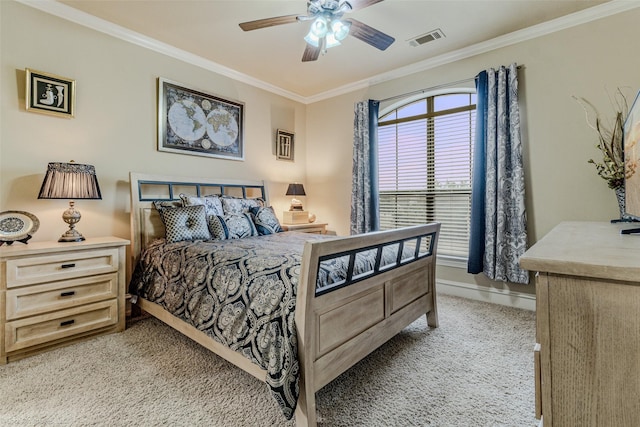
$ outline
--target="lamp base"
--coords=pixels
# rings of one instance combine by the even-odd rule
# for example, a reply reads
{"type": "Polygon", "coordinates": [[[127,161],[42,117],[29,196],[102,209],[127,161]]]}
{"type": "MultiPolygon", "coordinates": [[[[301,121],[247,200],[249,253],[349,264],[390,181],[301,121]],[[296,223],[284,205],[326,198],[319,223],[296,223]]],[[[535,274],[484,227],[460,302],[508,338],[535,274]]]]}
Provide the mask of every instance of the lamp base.
{"type": "Polygon", "coordinates": [[[78,242],[86,240],[83,235],[75,229],[75,224],[79,222],[81,218],[81,215],[79,211],[75,210],[74,206],[75,204],[73,200],[70,200],[69,205],[69,209],[64,211],[62,217],[65,222],[69,225],[69,229],[59,238],[58,242],[78,242]]]}
{"type": "Polygon", "coordinates": [[[290,208],[289,210],[292,211],[303,211],[303,207],[301,201],[295,198],[292,198],[290,208]]]}
{"type": "Polygon", "coordinates": [[[84,241],[85,239],[83,235],[81,233],[74,229],[69,229],[59,238],[58,242],[77,242],[84,241]]]}

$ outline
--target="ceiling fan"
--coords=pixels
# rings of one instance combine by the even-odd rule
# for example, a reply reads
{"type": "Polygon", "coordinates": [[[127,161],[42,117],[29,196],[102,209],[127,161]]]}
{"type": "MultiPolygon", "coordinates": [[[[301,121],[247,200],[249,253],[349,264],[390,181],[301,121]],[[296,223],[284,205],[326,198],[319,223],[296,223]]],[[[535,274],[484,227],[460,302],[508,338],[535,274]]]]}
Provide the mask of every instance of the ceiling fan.
{"type": "Polygon", "coordinates": [[[320,53],[325,53],[328,48],[336,46],[349,35],[354,37],[380,50],[386,50],[396,39],[353,18],[342,19],[344,14],[370,6],[384,0],[308,0],[307,5],[307,15],[288,15],[245,22],[238,25],[245,31],[250,31],[279,25],[305,21],[312,21],[309,32],[304,38],[307,44],[302,57],[303,62],[318,60],[320,53]]]}

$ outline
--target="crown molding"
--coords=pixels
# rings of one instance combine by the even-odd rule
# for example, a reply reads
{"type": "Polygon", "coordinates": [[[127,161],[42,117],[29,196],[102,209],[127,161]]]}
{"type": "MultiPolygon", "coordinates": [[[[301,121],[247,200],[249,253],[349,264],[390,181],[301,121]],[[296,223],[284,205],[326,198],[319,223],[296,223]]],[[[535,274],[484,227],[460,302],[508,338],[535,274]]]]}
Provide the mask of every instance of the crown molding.
{"type": "Polygon", "coordinates": [[[384,82],[427,70],[477,55],[556,32],[640,7],[640,1],[614,0],[577,12],[460,49],[365,79],[314,95],[305,97],[211,61],[138,33],[53,0],[15,0],[23,4],[61,18],[182,61],[286,98],[305,104],[309,104],[367,88],[384,82]]]}
{"type": "Polygon", "coordinates": [[[471,57],[522,42],[550,34],[640,7],[640,1],[618,0],[611,1],[577,12],[501,36],[440,55],[400,68],[355,82],[306,98],[306,103],[313,103],[355,91],[365,89],[371,86],[434,68],[471,57]]]}
{"type": "Polygon", "coordinates": [[[239,72],[202,57],[183,50],[94,16],[53,0],[15,0],[18,2],[58,17],[106,34],[125,41],[216,73],[269,92],[306,104],[306,98],[297,94],[239,72]]]}

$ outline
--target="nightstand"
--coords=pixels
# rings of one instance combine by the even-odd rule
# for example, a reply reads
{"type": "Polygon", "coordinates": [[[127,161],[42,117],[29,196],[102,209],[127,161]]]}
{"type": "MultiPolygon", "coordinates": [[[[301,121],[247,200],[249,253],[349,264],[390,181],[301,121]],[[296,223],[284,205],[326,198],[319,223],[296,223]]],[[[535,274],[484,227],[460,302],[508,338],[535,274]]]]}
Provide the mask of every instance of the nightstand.
{"type": "Polygon", "coordinates": [[[115,237],[88,238],[84,241],[71,243],[47,242],[35,242],[23,245],[0,246],[0,364],[75,342],[87,337],[122,331],[125,327],[125,247],[131,242],[115,237]]]}
{"type": "Polygon", "coordinates": [[[322,234],[326,234],[327,230],[326,229],[327,223],[307,223],[303,224],[280,224],[284,231],[295,231],[307,233],[322,234]]]}

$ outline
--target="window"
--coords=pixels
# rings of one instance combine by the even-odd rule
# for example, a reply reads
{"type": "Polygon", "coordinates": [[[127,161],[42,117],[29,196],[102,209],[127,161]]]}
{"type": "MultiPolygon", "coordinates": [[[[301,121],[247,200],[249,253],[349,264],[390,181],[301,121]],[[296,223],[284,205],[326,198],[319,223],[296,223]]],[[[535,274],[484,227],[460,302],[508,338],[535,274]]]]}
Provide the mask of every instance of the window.
{"type": "Polygon", "coordinates": [[[440,255],[467,258],[470,221],[471,177],[476,110],[476,94],[468,93],[452,93],[432,96],[405,103],[380,117],[378,126],[379,158],[380,229],[384,230],[436,221],[442,223],[438,249],[440,255]]]}

